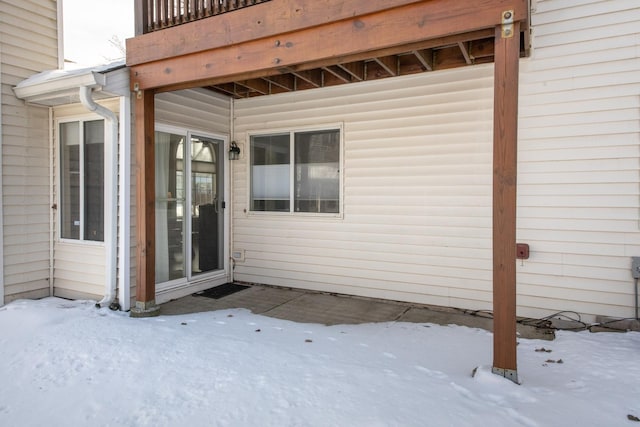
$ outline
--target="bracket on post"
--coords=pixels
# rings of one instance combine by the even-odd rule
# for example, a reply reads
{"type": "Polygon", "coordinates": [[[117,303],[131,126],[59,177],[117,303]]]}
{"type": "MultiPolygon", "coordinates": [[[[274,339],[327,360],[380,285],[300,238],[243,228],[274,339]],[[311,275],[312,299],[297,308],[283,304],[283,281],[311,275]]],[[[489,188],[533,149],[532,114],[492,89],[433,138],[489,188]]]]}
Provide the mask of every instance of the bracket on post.
{"type": "Polygon", "coordinates": [[[492,367],[492,372],[493,374],[498,375],[510,380],[516,384],[520,384],[518,381],[518,377],[517,372],[516,370],[504,369],[502,368],[492,367]]]}
{"type": "Polygon", "coordinates": [[[135,82],[137,83],[134,83],[133,89],[136,94],[137,99],[141,99],[142,97],[142,92],[139,87],[139,83],[135,82]]]}
{"type": "Polygon", "coordinates": [[[502,29],[501,33],[503,38],[512,38],[514,34],[514,10],[507,10],[502,13],[501,23],[502,25],[502,29]]]}

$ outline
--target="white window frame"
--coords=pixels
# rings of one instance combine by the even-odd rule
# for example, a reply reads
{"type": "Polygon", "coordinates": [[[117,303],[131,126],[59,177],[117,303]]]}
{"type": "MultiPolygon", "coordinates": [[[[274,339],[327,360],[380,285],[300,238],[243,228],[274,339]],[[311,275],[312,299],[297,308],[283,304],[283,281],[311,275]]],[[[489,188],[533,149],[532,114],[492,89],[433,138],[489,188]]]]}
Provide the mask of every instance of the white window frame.
{"type": "Polygon", "coordinates": [[[309,218],[331,218],[344,219],[344,123],[334,123],[312,126],[292,127],[262,130],[258,131],[254,130],[247,132],[245,146],[247,147],[246,152],[247,187],[246,210],[247,214],[253,216],[259,216],[309,218]],[[294,196],[295,172],[295,134],[316,131],[327,131],[330,130],[337,130],[339,134],[339,190],[338,213],[296,212],[294,210],[295,200],[294,196]],[[251,137],[258,136],[283,135],[289,134],[290,151],[289,176],[289,212],[275,211],[255,211],[251,209],[252,204],[251,199],[252,178],[251,170],[252,166],[251,151],[251,137]]]}
{"type": "MultiPolygon", "coordinates": [[[[84,128],[83,124],[86,122],[102,120],[104,123],[104,147],[106,147],[106,138],[107,124],[105,119],[98,115],[81,115],[61,118],[56,120],[55,130],[57,147],[56,151],[57,157],[56,165],[57,175],[55,182],[56,187],[57,219],[56,231],[57,237],[57,241],[65,243],[79,243],[88,245],[101,246],[105,246],[105,241],[108,237],[105,234],[103,241],[89,240],[84,239],[84,222],[85,218],[84,205],[84,190],[85,182],[84,171],[85,167],[84,162],[84,148],[85,144],[84,137],[84,128]],[[62,237],[62,205],[61,201],[62,177],[62,166],[60,161],[62,156],[62,147],[60,137],[60,128],[61,124],[79,122],[80,142],[80,148],[79,152],[80,164],[80,197],[79,201],[80,205],[80,237],[76,239],[62,237]]],[[[106,158],[106,153],[103,153],[103,163],[106,158]]],[[[103,209],[103,216],[106,214],[103,209]]],[[[106,223],[107,218],[104,218],[105,223],[106,223]]],[[[104,187],[103,189],[103,198],[104,196],[104,187]]]]}

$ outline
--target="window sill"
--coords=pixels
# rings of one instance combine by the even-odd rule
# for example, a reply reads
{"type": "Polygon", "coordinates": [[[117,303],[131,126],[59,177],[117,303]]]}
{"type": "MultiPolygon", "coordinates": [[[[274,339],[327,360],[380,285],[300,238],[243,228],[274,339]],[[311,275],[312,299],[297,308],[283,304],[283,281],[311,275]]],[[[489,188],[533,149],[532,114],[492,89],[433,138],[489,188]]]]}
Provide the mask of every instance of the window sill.
{"type": "Polygon", "coordinates": [[[56,242],[60,244],[78,246],[104,247],[105,246],[105,242],[96,241],[82,240],[69,239],[59,238],[56,242]]]}
{"type": "Polygon", "coordinates": [[[302,212],[288,212],[266,211],[246,211],[245,215],[248,217],[259,218],[279,219],[280,220],[304,220],[308,221],[317,220],[344,220],[344,213],[324,213],[302,212]]]}

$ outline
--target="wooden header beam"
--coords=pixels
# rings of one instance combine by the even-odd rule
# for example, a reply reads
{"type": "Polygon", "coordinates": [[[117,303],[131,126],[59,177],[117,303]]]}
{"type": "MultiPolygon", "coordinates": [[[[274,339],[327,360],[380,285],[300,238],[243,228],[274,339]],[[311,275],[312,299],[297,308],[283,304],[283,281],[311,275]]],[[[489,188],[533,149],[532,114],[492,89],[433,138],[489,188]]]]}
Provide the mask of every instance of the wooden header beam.
{"type": "Polygon", "coordinates": [[[186,55],[282,34],[385,10],[408,4],[419,2],[419,0],[343,0],[338,2],[330,0],[274,0],[187,24],[179,25],[139,36],[126,40],[127,65],[132,66],[165,59],[170,57],[186,55]]]}
{"type": "MultiPolygon", "coordinates": [[[[186,54],[196,48],[187,49],[182,46],[166,42],[175,53],[164,58],[158,57],[158,61],[140,63],[142,56],[138,51],[144,47],[133,43],[138,37],[129,41],[127,61],[131,68],[131,86],[137,84],[141,90],[166,87],[179,88],[205,86],[231,76],[238,80],[246,74],[266,75],[285,67],[290,67],[309,62],[329,61],[333,58],[346,57],[381,49],[400,48],[404,45],[413,44],[427,40],[493,28],[500,22],[495,19],[506,9],[514,10],[514,21],[527,19],[527,0],[479,0],[472,5],[467,2],[446,0],[387,2],[391,4],[406,3],[397,7],[386,6],[383,11],[354,16],[353,11],[360,12],[369,1],[351,1],[347,3],[355,7],[347,14],[354,17],[337,21],[326,22],[326,10],[314,17],[305,17],[305,25],[314,25],[297,31],[285,33],[286,29],[280,30],[280,34],[238,43],[231,41],[223,46],[186,54]]],[[[267,22],[278,22],[278,17],[291,12],[283,11],[274,6],[288,4],[288,0],[276,0],[253,7],[247,8],[229,15],[256,9],[269,13],[262,18],[267,22]]],[[[168,32],[189,26],[193,23],[158,32],[168,32]]],[[[202,42],[199,38],[193,40],[189,45],[198,45],[202,42]]],[[[148,45],[145,49],[154,50],[156,45],[148,45]]],[[[176,40],[187,40],[183,37],[176,40]]]]}

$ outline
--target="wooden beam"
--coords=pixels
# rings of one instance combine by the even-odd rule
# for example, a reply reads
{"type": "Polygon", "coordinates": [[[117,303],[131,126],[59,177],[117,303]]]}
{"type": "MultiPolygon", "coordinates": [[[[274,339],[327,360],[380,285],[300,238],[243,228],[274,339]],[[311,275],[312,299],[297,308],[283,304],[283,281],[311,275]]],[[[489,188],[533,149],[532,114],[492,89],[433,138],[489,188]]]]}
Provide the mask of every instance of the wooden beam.
{"type": "Polygon", "coordinates": [[[356,61],[358,62],[341,63],[337,64],[338,67],[351,75],[355,80],[359,81],[363,81],[365,78],[365,69],[363,61],[356,61]]]}
{"type": "Polygon", "coordinates": [[[340,80],[345,83],[350,83],[352,80],[351,74],[345,71],[337,66],[326,66],[321,68],[323,69],[323,70],[331,74],[340,80]]]}
{"type": "Polygon", "coordinates": [[[427,71],[420,61],[419,61],[415,55],[411,54],[404,55],[398,55],[399,69],[399,75],[402,76],[406,75],[419,73],[423,73],[427,71]]]}
{"type": "Polygon", "coordinates": [[[366,61],[364,64],[365,68],[365,80],[367,81],[379,79],[386,78],[388,77],[388,73],[374,60],[366,61]]]}
{"type": "Polygon", "coordinates": [[[383,57],[377,57],[373,59],[391,76],[398,76],[398,60],[396,56],[385,56],[383,57]]]}
{"type": "Polygon", "coordinates": [[[494,54],[494,39],[493,37],[490,39],[484,39],[476,40],[469,42],[469,49],[473,54],[474,64],[477,64],[479,59],[486,58],[488,57],[493,58],[494,54]]]}
{"type": "Polygon", "coordinates": [[[290,70],[289,72],[298,78],[304,81],[317,88],[323,87],[322,76],[322,71],[319,69],[314,69],[312,70],[300,71],[290,70]]]}
{"type": "Polygon", "coordinates": [[[331,61],[343,56],[356,55],[379,49],[392,48],[397,49],[404,45],[440,37],[485,29],[497,25],[495,16],[500,16],[501,11],[506,9],[505,4],[514,9],[514,19],[525,19],[527,15],[527,0],[483,0],[470,5],[466,2],[452,2],[448,0],[433,0],[414,3],[377,13],[346,20],[339,21],[273,37],[249,41],[212,50],[167,59],[158,63],[143,64],[132,67],[133,73],[132,85],[137,83],[141,89],[178,85],[202,86],[212,79],[233,76],[237,76],[258,71],[266,74],[275,69],[316,61],[331,61]]]}
{"type": "Polygon", "coordinates": [[[242,84],[237,82],[230,83],[231,86],[232,84],[234,96],[237,98],[246,98],[250,97],[250,96],[253,91],[253,89],[249,88],[246,86],[242,84]]]}
{"type": "Polygon", "coordinates": [[[461,67],[466,65],[466,62],[461,54],[459,49],[457,45],[453,45],[451,46],[435,50],[434,57],[434,69],[439,70],[461,67]]]}
{"type": "Polygon", "coordinates": [[[423,50],[413,50],[412,53],[419,61],[422,65],[426,71],[433,71],[433,49],[425,49],[423,50]]]}
{"type": "Polygon", "coordinates": [[[357,54],[335,57],[302,63],[289,67],[296,69],[308,69],[319,68],[327,65],[356,63],[368,60],[377,57],[404,54],[409,53],[415,50],[426,50],[456,43],[460,41],[466,42],[474,40],[489,38],[494,39],[494,27],[484,29],[466,33],[440,37],[434,39],[424,40],[412,43],[387,48],[375,49],[363,52],[357,54]]]}
{"type": "Polygon", "coordinates": [[[518,88],[520,39],[519,25],[516,21],[510,37],[503,37],[501,25],[496,28],[495,43],[493,168],[493,286],[494,338],[493,371],[517,382],[516,321],[516,204],[518,88]]]}
{"type": "Polygon", "coordinates": [[[415,3],[422,0],[344,0],[337,2],[333,0],[271,0],[271,1],[238,10],[233,13],[222,14],[209,18],[149,33],[126,40],[127,65],[131,66],[164,59],[175,56],[186,55],[286,33],[298,31],[307,28],[377,12],[408,4],[415,3]]]}
{"type": "Polygon", "coordinates": [[[473,62],[468,49],[466,43],[460,42],[458,42],[458,46],[461,51],[465,61],[467,65],[472,65],[473,62]]]}
{"type": "MultiPolygon", "coordinates": [[[[281,73],[284,77],[291,70],[306,70],[324,67],[330,65],[336,65],[349,73],[358,81],[364,80],[364,60],[379,56],[396,55],[409,52],[413,50],[430,49],[444,45],[454,44],[461,40],[466,41],[491,38],[491,49],[493,45],[494,27],[467,33],[443,37],[390,48],[378,49],[351,55],[336,57],[296,64],[286,68],[266,70],[252,70],[239,75],[214,77],[198,83],[195,86],[210,86],[237,80],[256,78],[263,78],[281,73]]],[[[194,82],[187,83],[183,82],[157,88],[157,92],[162,92],[185,89],[194,87],[194,82]]],[[[434,57],[434,70],[436,66],[434,57]]]]}
{"type": "Polygon", "coordinates": [[[291,91],[295,90],[295,80],[293,76],[288,74],[279,74],[277,75],[272,75],[261,77],[265,80],[271,83],[271,84],[287,90],[287,91],[291,91]]]}
{"type": "Polygon", "coordinates": [[[227,94],[234,97],[238,97],[235,88],[236,87],[234,83],[222,83],[224,84],[220,84],[212,86],[214,89],[227,94]]]}
{"type": "Polygon", "coordinates": [[[247,80],[239,81],[237,83],[255,92],[265,95],[270,94],[270,89],[269,84],[267,81],[260,79],[251,79],[247,80]]]}
{"type": "Polygon", "coordinates": [[[323,69],[323,87],[327,87],[341,85],[345,84],[350,82],[345,82],[342,78],[336,77],[336,75],[330,72],[323,69]]]}
{"type": "Polygon", "coordinates": [[[135,116],[137,120],[135,131],[136,160],[135,164],[136,186],[136,201],[137,209],[136,218],[137,244],[136,305],[131,311],[131,316],[142,317],[157,315],[159,311],[155,303],[155,161],[154,149],[155,139],[155,112],[155,95],[153,90],[137,91],[135,95],[135,116]]]}

